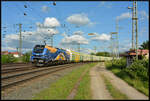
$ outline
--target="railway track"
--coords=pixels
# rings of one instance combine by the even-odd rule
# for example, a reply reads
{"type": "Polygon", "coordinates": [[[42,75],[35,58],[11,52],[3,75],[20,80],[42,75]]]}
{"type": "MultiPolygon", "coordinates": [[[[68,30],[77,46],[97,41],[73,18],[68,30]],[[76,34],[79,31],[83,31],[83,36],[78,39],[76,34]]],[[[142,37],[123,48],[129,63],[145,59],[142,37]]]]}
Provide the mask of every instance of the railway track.
{"type": "Polygon", "coordinates": [[[20,66],[18,67],[13,67],[9,68],[11,67],[7,68],[2,68],[1,71],[2,74],[6,74],[14,72],[23,71],[27,70],[36,69],[36,67],[28,66],[20,66]]]}
{"type": "Polygon", "coordinates": [[[70,64],[60,65],[48,67],[39,68],[33,69],[22,71],[15,72],[5,73],[7,74],[3,73],[1,75],[1,79],[2,83],[1,86],[2,90],[6,89],[13,86],[27,81],[41,76],[52,73],[68,68],[81,65],[81,64],[85,64],[83,63],[80,63],[76,64],[70,64]]]}
{"type": "Polygon", "coordinates": [[[6,64],[2,64],[2,68],[8,67],[12,68],[11,67],[17,66],[30,65],[32,64],[30,63],[10,63],[6,64]]]}
{"type": "MultiPolygon", "coordinates": [[[[30,70],[39,68],[40,67],[36,67],[31,64],[27,64],[21,63],[23,64],[19,63],[21,64],[14,64],[2,65],[1,72],[3,75],[11,73],[16,73],[22,71],[30,70]]],[[[50,66],[60,65],[62,64],[54,64],[50,66]]],[[[44,68],[46,67],[41,67],[44,68]]]]}

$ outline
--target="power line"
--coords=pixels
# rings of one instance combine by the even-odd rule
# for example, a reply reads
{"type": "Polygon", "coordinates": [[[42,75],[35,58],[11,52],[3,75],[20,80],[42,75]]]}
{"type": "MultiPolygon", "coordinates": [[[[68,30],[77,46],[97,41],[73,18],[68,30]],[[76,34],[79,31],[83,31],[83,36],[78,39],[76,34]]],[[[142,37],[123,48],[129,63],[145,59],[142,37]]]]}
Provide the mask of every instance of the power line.
{"type": "Polygon", "coordinates": [[[70,32],[70,30],[63,19],[62,19],[62,15],[59,9],[57,8],[58,7],[58,5],[56,5],[56,2],[53,2],[53,5],[54,5],[54,9],[56,9],[56,15],[58,15],[58,19],[60,21],[63,23],[61,24],[61,28],[63,28],[66,33],[69,33],[70,32]],[[55,4],[55,5],[54,4],[55,4]]]}
{"type": "Polygon", "coordinates": [[[42,19],[42,16],[38,14],[36,10],[32,8],[31,7],[29,4],[30,3],[25,2],[28,8],[30,8],[33,12],[31,13],[35,12],[33,13],[36,14],[36,15],[41,17],[42,19]]]}

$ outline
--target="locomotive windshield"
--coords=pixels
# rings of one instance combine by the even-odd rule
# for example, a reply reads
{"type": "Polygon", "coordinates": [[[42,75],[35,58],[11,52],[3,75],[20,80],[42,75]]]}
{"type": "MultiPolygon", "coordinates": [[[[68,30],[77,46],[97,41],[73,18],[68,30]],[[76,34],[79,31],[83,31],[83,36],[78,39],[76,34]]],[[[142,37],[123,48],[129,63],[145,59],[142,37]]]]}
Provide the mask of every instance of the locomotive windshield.
{"type": "Polygon", "coordinates": [[[34,48],[33,52],[36,53],[43,53],[43,51],[45,47],[45,45],[36,45],[34,48]]]}

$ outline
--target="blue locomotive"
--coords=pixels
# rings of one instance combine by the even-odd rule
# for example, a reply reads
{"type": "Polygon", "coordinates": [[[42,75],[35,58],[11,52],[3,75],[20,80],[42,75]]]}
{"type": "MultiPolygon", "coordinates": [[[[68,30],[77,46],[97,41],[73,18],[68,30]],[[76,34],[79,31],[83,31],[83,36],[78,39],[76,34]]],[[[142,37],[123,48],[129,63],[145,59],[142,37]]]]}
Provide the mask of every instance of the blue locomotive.
{"type": "Polygon", "coordinates": [[[82,53],[80,53],[70,50],[66,50],[58,48],[53,47],[46,45],[35,45],[35,46],[32,51],[31,62],[36,66],[46,66],[53,64],[62,64],[71,62],[75,63],[80,62],[92,62],[110,60],[113,58],[111,57],[96,56],[82,53]]]}
{"type": "Polygon", "coordinates": [[[69,62],[70,58],[70,56],[69,52],[66,52],[68,51],[62,49],[56,48],[46,45],[35,45],[35,46],[32,51],[31,61],[34,65],[35,63],[35,66],[43,66],[51,64],[61,63],[65,63],[69,62]]]}

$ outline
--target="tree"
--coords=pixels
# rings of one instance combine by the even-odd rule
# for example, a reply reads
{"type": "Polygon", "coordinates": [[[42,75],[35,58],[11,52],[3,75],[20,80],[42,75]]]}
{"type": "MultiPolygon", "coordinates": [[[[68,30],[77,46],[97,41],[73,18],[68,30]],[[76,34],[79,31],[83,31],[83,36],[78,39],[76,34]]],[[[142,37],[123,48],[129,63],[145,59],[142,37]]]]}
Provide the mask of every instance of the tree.
{"type": "Polygon", "coordinates": [[[91,53],[91,55],[95,55],[95,53],[91,53]]]}
{"type": "Polygon", "coordinates": [[[149,49],[149,40],[146,41],[142,43],[142,46],[141,44],[139,49],[149,49]]]}
{"type": "Polygon", "coordinates": [[[32,51],[29,51],[25,53],[22,58],[23,62],[30,62],[30,56],[32,55],[32,51]]]}
{"type": "Polygon", "coordinates": [[[108,52],[98,52],[97,51],[96,56],[104,56],[109,57],[110,55],[110,53],[108,52]]]}

